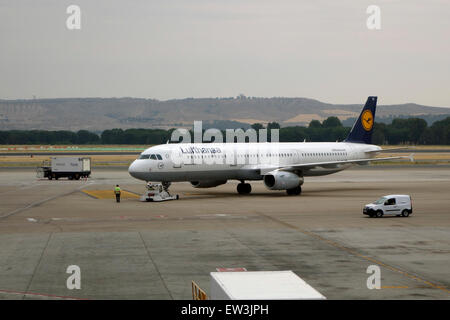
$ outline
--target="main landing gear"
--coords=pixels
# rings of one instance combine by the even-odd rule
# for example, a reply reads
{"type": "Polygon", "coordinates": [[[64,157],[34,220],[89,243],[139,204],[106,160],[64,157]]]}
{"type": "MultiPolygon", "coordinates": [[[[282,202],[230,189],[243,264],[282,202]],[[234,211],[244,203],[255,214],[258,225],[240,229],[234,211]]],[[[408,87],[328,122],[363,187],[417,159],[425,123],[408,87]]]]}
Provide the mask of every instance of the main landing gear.
{"type": "Polygon", "coordinates": [[[237,190],[239,194],[247,194],[251,193],[252,187],[251,189],[251,185],[248,183],[244,183],[242,180],[237,186],[237,190]]]}
{"type": "Polygon", "coordinates": [[[300,195],[302,191],[302,187],[300,186],[295,187],[297,188],[287,189],[286,191],[288,195],[300,195]]]}

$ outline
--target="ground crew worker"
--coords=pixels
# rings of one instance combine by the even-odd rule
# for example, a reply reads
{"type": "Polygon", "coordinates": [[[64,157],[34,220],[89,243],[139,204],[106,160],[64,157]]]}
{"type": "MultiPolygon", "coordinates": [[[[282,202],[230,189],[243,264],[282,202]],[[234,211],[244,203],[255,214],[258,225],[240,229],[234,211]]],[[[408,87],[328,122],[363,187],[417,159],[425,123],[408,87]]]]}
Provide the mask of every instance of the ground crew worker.
{"type": "Polygon", "coordinates": [[[116,202],[120,202],[121,189],[120,189],[119,185],[116,185],[115,190],[114,188],[114,192],[116,197],[116,202]]]}

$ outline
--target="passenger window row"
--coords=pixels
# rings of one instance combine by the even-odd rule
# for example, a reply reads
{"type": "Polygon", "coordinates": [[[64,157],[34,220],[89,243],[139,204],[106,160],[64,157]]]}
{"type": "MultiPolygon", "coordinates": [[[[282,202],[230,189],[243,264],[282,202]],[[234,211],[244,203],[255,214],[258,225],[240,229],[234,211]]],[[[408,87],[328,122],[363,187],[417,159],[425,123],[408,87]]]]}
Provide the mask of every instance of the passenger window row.
{"type": "MultiPolygon", "coordinates": [[[[247,157],[245,158],[254,157],[278,157],[276,156],[283,157],[290,157],[294,155],[295,154],[289,153],[284,153],[256,154],[238,154],[240,153],[233,155],[236,157],[247,157]]],[[[224,158],[228,157],[224,154],[225,155],[216,155],[212,154],[214,155],[195,155],[187,156],[192,159],[197,158],[224,158]]]]}
{"type": "MultiPolygon", "coordinates": [[[[333,152],[331,153],[301,153],[302,156],[332,156],[332,155],[336,156],[340,156],[347,155],[347,152],[333,152]]],[[[159,154],[141,154],[139,158],[138,159],[162,160],[162,156],[159,154]]],[[[273,156],[290,157],[294,155],[292,153],[288,153],[272,154],[270,153],[265,155],[269,157],[273,156]]],[[[243,155],[239,154],[236,156],[240,157],[244,156],[245,157],[253,157],[257,156],[259,157],[263,156],[265,156],[261,154],[257,155],[243,155]]],[[[206,155],[204,156],[191,156],[191,158],[203,157],[207,157],[206,155]]],[[[212,155],[208,157],[215,157],[215,155],[212,155]]]]}
{"type": "Polygon", "coordinates": [[[347,155],[347,152],[328,152],[324,153],[302,153],[302,156],[333,156],[337,155],[338,156],[347,155]]]}
{"type": "MultiPolygon", "coordinates": [[[[302,156],[332,156],[332,155],[336,156],[340,156],[347,155],[347,152],[332,152],[330,153],[301,153],[302,156]]],[[[162,156],[159,154],[141,154],[139,158],[138,159],[162,160],[162,156]]],[[[294,155],[290,153],[270,154],[270,153],[265,155],[270,157],[273,156],[290,157],[294,155]]],[[[236,156],[240,157],[244,156],[245,157],[263,156],[262,154],[256,155],[243,155],[239,154],[236,156]]],[[[191,156],[191,158],[204,157],[208,157],[206,156],[191,156]]],[[[213,156],[208,156],[211,157],[215,157],[215,155],[211,155],[213,156]]]]}

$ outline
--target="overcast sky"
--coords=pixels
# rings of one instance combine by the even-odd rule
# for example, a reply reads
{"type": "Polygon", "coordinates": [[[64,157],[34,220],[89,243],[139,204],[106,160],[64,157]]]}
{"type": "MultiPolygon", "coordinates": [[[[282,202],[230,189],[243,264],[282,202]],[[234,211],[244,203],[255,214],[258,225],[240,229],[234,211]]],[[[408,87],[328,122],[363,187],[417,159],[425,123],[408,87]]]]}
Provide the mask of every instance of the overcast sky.
{"type": "Polygon", "coordinates": [[[153,0],[0,0],[0,99],[75,97],[135,97],[165,99],[192,97],[226,97],[239,95],[267,97],[279,96],[312,98],[331,103],[361,103],[370,95],[378,95],[380,104],[413,102],[433,106],[450,106],[450,0],[292,0],[153,0]],[[67,8],[71,3],[81,7],[81,30],[66,29],[67,8]],[[381,30],[367,30],[367,7],[373,3],[381,7],[381,30]]]}

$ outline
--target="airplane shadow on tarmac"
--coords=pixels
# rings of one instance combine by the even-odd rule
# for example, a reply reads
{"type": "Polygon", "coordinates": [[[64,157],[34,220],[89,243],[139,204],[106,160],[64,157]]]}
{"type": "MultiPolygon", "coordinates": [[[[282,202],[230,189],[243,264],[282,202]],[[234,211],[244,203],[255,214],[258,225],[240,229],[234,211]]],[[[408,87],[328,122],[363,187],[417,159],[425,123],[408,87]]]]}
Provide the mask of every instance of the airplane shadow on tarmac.
{"type": "Polygon", "coordinates": [[[269,190],[261,192],[253,192],[247,195],[241,195],[235,192],[206,191],[196,192],[195,190],[187,192],[180,193],[180,200],[186,201],[191,200],[207,199],[216,198],[214,199],[223,198],[292,198],[296,198],[300,199],[304,197],[340,197],[338,198],[347,197],[354,197],[353,192],[365,190],[370,191],[379,191],[381,197],[381,193],[384,193],[386,189],[381,187],[371,187],[359,188],[355,187],[347,188],[334,188],[308,189],[304,189],[301,195],[287,195],[285,191],[273,191],[269,190]]]}

